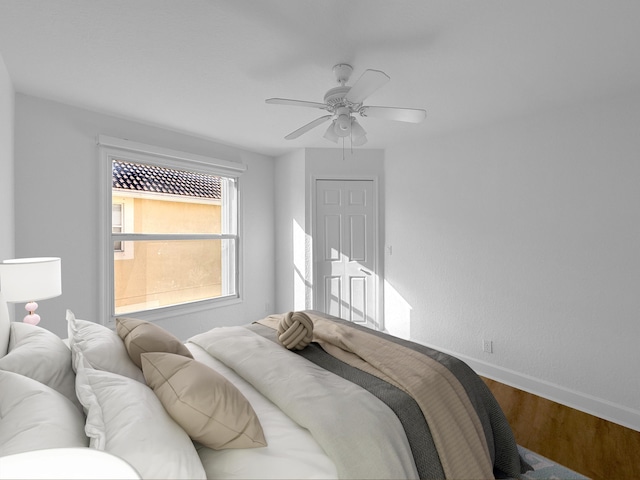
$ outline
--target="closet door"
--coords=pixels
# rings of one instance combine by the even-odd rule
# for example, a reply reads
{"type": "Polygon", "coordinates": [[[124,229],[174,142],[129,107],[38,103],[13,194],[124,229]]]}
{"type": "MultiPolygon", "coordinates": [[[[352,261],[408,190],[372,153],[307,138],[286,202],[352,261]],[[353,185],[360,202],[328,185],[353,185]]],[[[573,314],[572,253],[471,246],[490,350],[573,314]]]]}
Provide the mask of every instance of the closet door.
{"type": "Polygon", "coordinates": [[[314,239],[316,309],[352,322],[366,325],[372,328],[377,328],[377,284],[378,280],[376,264],[377,252],[377,207],[376,190],[373,180],[316,180],[315,222],[314,239]]]}

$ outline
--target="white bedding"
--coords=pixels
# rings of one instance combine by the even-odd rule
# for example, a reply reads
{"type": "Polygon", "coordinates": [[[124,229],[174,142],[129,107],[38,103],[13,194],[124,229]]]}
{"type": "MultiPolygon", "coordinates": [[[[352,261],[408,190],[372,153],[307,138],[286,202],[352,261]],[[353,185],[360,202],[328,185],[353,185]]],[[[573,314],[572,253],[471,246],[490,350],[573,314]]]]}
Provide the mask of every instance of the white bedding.
{"type": "Polygon", "coordinates": [[[269,446],[263,448],[214,450],[201,446],[197,446],[199,455],[209,479],[239,479],[254,478],[277,479],[338,479],[338,474],[334,464],[307,430],[301,427],[232,370],[194,343],[186,343],[188,348],[196,359],[223,375],[236,386],[249,401],[259,418],[269,446]]]}
{"type": "MultiPolygon", "coordinates": [[[[193,462],[183,451],[182,460],[174,461],[176,467],[192,469],[203,467],[208,478],[215,479],[262,478],[338,478],[336,467],[309,432],[287,417],[283,412],[230,369],[195,345],[188,344],[195,359],[214,369],[233,383],[248,400],[259,417],[268,443],[268,447],[213,450],[191,442],[185,434],[186,441],[193,452],[193,462]]],[[[116,333],[103,326],[93,322],[78,320],[69,312],[71,351],[67,350],[66,372],[73,375],[72,364],[92,367],[85,373],[109,380],[105,386],[113,389],[122,383],[124,391],[101,396],[99,400],[101,413],[122,409],[123,415],[117,415],[115,419],[105,418],[105,431],[126,416],[129,429],[141,429],[140,434],[147,432],[149,428],[141,424],[144,414],[136,413],[135,409],[146,409],[151,397],[155,398],[152,390],[127,375],[131,361],[116,333]],[[72,351],[76,361],[72,362],[72,351]]],[[[0,421],[5,438],[0,438],[0,456],[52,447],[81,447],[90,443],[84,430],[93,426],[92,422],[85,423],[83,414],[63,395],[26,376],[31,374],[30,364],[61,369],[49,358],[59,350],[49,347],[45,353],[32,340],[33,362],[24,365],[19,373],[0,371],[0,376],[16,379],[50,393],[47,401],[42,403],[41,409],[47,409],[47,421],[41,420],[32,406],[18,400],[26,409],[20,416],[24,418],[15,426],[3,407],[0,421]],[[45,438],[40,431],[30,428],[23,432],[26,418],[51,429],[54,433],[45,438]],[[70,413],[78,417],[74,422],[67,419],[58,403],[68,404],[70,413]],[[16,435],[24,439],[19,449],[14,448],[16,435]],[[72,430],[66,437],[61,432],[72,430]],[[48,437],[55,438],[53,442],[46,441],[48,437]]],[[[142,478],[194,478],[177,475],[175,469],[161,468],[167,457],[162,448],[170,447],[176,439],[174,434],[159,434],[156,427],[153,438],[146,438],[144,451],[131,446],[131,434],[113,438],[110,447],[106,449],[133,464],[134,460],[126,451],[141,457],[136,467],[142,478]]],[[[18,393],[13,386],[0,392],[1,404],[14,405],[18,393]]],[[[7,342],[3,350],[9,350],[10,322],[3,316],[0,323],[1,336],[7,342]]],[[[83,390],[87,383],[81,374],[79,384],[83,390]]],[[[66,349],[62,340],[56,339],[62,348],[66,349]]],[[[135,371],[137,378],[142,376],[141,371],[135,371]]],[[[3,358],[15,354],[15,349],[3,358]]]]}
{"type": "Polygon", "coordinates": [[[1,337],[8,342],[6,355],[0,358],[0,368],[19,368],[17,372],[1,371],[3,377],[15,377],[34,389],[49,389],[43,407],[54,409],[44,422],[32,408],[20,415],[52,428],[55,444],[43,443],[43,435],[10,421],[5,409],[22,403],[11,387],[2,389],[0,456],[45,448],[79,447],[87,444],[115,455],[130,463],[143,478],[207,478],[211,479],[270,478],[381,478],[396,479],[419,478],[418,470],[439,476],[433,456],[413,458],[412,448],[430,447],[422,429],[410,442],[405,426],[413,427],[419,416],[406,416],[403,398],[382,401],[379,394],[368,389],[370,378],[363,384],[325,368],[256,333],[251,327],[220,327],[192,337],[186,344],[159,327],[149,328],[144,321],[136,320],[141,329],[134,342],[143,370],[136,365],[129,347],[118,333],[93,322],[78,319],[68,311],[70,350],[60,339],[34,326],[0,322],[1,337]],[[84,411],[74,407],[63,391],[57,391],[58,378],[74,377],[75,391],[84,411]],[[62,401],[75,416],[70,440],[60,434],[72,424],[57,425],[53,420],[59,417],[62,401]],[[17,448],[11,439],[18,436],[23,439],[17,448]],[[226,436],[221,444],[217,435],[224,430],[226,436]],[[244,435],[248,443],[235,441],[244,435]],[[17,335],[24,329],[28,335],[17,335]],[[28,359],[15,362],[13,358],[28,359]]]}
{"type": "Polygon", "coordinates": [[[191,338],[187,345],[195,343],[234,370],[298,424],[307,427],[330,458],[335,462],[338,475],[342,478],[375,478],[397,479],[419,478],[404,430],[397,417],[389,407],[366,390],[304,359],[271,341],[243,327],[219,327],[191,338]]]}
{"type": "MultiPolygon", "coordinates": [[[[28,326],[12,326],[0,310],[0,375],[6,384],[0,391],[0,457],[46,448],[76,448],[90,444],[89,439],[106,439],[102,443],[92,440],[91,444],[128,461],[143,478],[207,478],[211,479],[272,478],[417,478],[417,464],[412,455],[408,437],[394,411],[405,413],[405,404],[396,402],[394,410],[370,391],[305,359],[245,327],[220,327],[191,338],[185,345],[168,332],[158,329],[138,339],[139,345],[166,345],[165,339],[181,345],[189,362],[203,364],[218,373],[213,377],[199,374],[200,370],[188,367],[193,376],[184,384],[165,382],[180,391],[176,404],[193,408],[197,405],[230,405],[225,418],[212,416],[213,421],[225,425],[244,416],[236,407],[249,411],[259,419],[264,436],[257,446],[213,450],[195,442],[181,416],[171,415],[175,407],[146,384],[146,374],[138,369],[117,333],[94,322],[78,320],[68,312],[70,349],[58,338],[50,334],[15,336],[28,326]],[[75,392],[88,393],[80,398],[86,416],[60,391],[58,379],[75,375],[75,392]],[[184,385],[215,386],[220,380],[243,395],[218,394],[219,389],[189,389],[189,395],[182,395],[184,385]],[[23,400],[17,388],[8,382],[17,382],[30,392],[39,392],[36,408],[23,400]],[[51,431],[46,435],[28,425],[25,420],[51,431]],[[248,408],[235,404],[239,397],[248,408]],[[16,341],[9,342],[13,330],[16,341]],[[71,421],[61,414],[68,411],[71,421]],[[13,357],[26,360],[14,362],[13,357]],[[37,414],[46,411],[45,418],[37,414]]],[[[485,412],[494,436],[501,441],[502,463],[515,472],[519,457],[510,458],[506,421],[495,403],[495,410],[485,412]]],[[[142,356],[147,363],[157,357],[166,360],[179,355],[172,351],[147,350],[142,356]]],[[[423,471],[430,472],[431,458],[420,458],[423,471]]],[[[413,435],[417,446],[426,443],[413,435]]]]}

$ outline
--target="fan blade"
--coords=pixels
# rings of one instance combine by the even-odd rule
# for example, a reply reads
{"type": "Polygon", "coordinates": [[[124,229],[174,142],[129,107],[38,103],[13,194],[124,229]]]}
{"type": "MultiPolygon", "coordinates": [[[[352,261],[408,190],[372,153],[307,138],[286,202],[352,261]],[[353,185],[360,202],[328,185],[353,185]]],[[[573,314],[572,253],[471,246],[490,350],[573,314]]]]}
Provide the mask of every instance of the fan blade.
{"type": "Polygon", "coordinates": [[[364,106],[359,111],[362,116],[369,117],[375,117],[390,120],[400,121],[414,123],[418,123],[422,121],[426,118],[426,111],[422,109],[415,109],[394,107],[364,106]]]}
{"type": "Polygon", "coordinates": [[[335,143],[337,143],[339,138],[334,129],[336,123],[332,122],[327,129],[324,135],[324,138],[329,140],[335,143]]]}
{"type": "Polygon", "coordinates": [[[391,78],[381,71],[368,69],[362,75],[351,88],[345,97],[346,100],[355,104],[360,104],[369,96],[389,81],[391,78]]]}
{"type": "Polygon", "coordinates": [[[327,109],[327,105],[323,103],[314,102],[297,100],[292,99],[276,98],[271,98],[264,101],[269,104],[275,104],[295,106],[308,107],[324,109],[327,109]]]}
{"type": "Polygon", "coordinates": [[[326,116],[320,117],[309,123],[289,134],[284,139],[291,140],[297,138],[308,131],[330,119],[333,115],[324,115],[326,116]]]}

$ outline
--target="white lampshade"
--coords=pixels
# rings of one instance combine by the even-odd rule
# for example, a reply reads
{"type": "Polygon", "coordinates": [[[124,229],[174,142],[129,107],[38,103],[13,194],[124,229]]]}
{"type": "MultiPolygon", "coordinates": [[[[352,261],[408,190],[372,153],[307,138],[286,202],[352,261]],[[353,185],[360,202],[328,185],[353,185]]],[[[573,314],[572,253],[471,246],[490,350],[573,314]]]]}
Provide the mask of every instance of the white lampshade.
{"type": "Polygon", "coordinates": [[[48,299],[61,295],[61,259],[54,257],[43,257],[39,258],[25,258],[5,260],[0,264],[0,289],[6,301],[16,303],[29,302],[48,299]]]}

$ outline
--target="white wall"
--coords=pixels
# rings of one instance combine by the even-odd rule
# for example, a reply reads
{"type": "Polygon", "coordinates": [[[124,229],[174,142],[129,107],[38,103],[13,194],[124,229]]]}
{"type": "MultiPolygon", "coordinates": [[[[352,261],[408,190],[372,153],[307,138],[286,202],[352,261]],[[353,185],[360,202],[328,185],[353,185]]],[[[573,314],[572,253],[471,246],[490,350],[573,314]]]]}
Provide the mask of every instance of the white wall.
{"type": "Polygon", "coordinates": [[[387,306],[386,326],[394,333],[408,333],[415,340],[461,355],[481,373],[640,430],[640,290],[640,94],[570,107],[534,116],[393,148],[386,151],[386,240],[393,253],[386,256],[387,295],[401,300],[395,312],[387,306]],[[494,354],[482,352],[482,339],[493,340],[494,354]]]}
{"type": "Polygon", "coordinates": [[[98,154],[95,137],[101,134],[246,164],[249,168],[240,180],[243,221],[242,230],[243,302],[229,306],[180,318],[164,320],[157,322],[183,339],[219,324],[242,324],[261,318],[274,302],[274,196],[273,185],[274,163],[272,158],[201,139],[24,95],[16,95],[15,151],[16,199],[16,256],[58,256],[62,258],[63,292],[61,297],[41,302],[39,312],[43,318],[40,325],[62,336],[66,336],[65,308],[71,308],[78,318],[96,320],[98,316],[99,217],[98,212],[98,154]]]}
{"type": "Polygon", "coordinates": [[[298,150],[294,152],[276,159],[275,174],[275,185],[276,253],[275,257],[276,265],[276,303],[274,307],[274,312],[285,312],[293,310],[302,310],[308,308],[305,292],[305,278],[307,270],[305,254],[300,255],[300,247],[305,245],[305,225],[306,219],[305,202],[306,198],[305,161],[305,150],[298,150]]]}
{"type": "Polygon", "coordinates": [[[15,95],[13,85],[1,55],[0,56],[0,261],[6,259],[14,257],[14,233],[15,229],[14,220],[14,102],[15,95]]]}
{"type": "MultiPolygon", "coordinates": [[[[357,148],[352,153],[341,149],[331,148],[310,148],[281,157],[276,160],[276,228],[277,260],[276,295],[277,301],[275,311],[280,312],[309,308],[313,308],[313,257],[311,199],[313,192],[313,182],[319,178],[374,178],[378,180],[380,209],[382,212],[384,203],[384,152],[380,150],[357,148]]],[[[380,224],[381,238],[384,231],[384,217],[381,213],[380,224]]]]}

